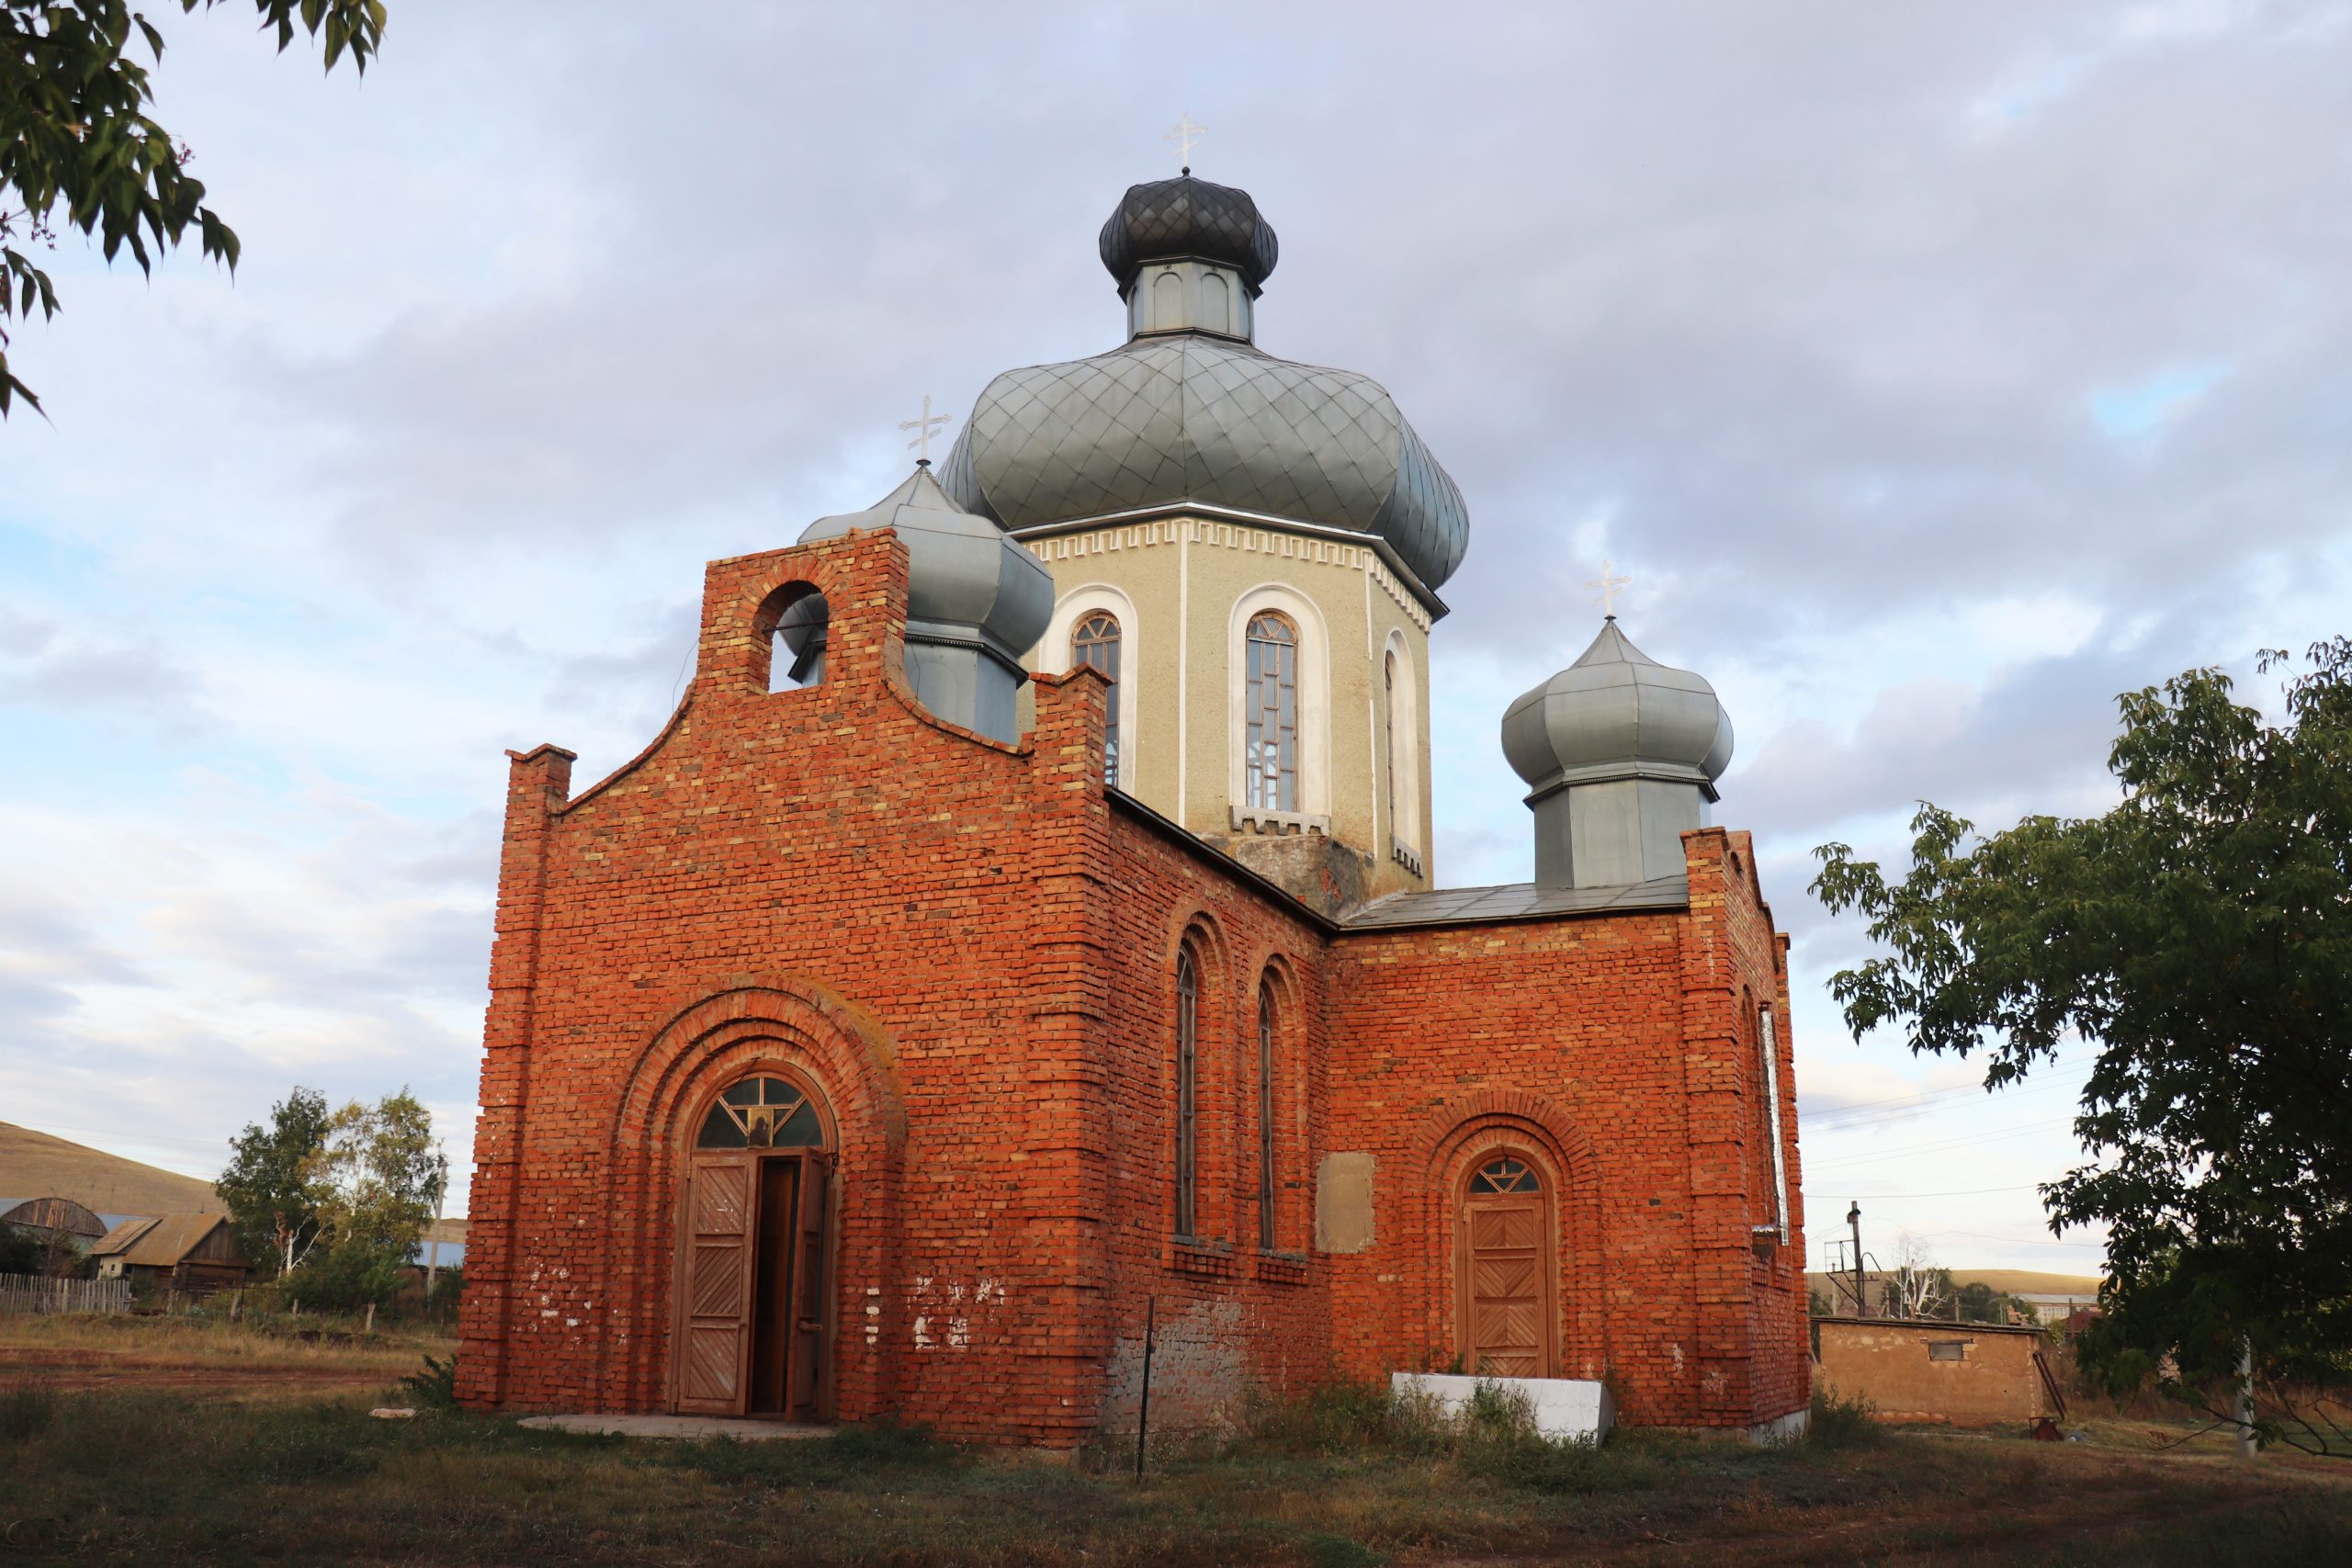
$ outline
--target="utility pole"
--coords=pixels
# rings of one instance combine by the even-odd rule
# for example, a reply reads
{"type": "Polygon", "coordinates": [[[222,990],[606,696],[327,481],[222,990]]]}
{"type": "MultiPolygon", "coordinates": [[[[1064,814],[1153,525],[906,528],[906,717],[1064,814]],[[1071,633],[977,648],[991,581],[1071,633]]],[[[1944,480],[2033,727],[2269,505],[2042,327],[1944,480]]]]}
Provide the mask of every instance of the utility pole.
{"type": "Polygon", "coordinates": [[[1863,1263],[1859,1224],[1860,1215],[1859,1201],[1854,1201],[1847,1217],[1852,1233],[1854,1291],[1857,1316],[1868,1316],[1867,1303],[1864,1293],[1863,1263]]]}

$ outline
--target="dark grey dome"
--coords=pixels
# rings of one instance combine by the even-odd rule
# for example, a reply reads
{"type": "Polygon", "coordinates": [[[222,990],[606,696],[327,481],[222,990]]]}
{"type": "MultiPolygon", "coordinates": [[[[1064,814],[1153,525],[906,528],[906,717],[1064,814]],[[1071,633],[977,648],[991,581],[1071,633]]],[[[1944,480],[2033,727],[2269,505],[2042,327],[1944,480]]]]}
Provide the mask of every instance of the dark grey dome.
{"type": "Polygon", "coordinates": [[[1124,291],[1142,263],[1176,257],[1195,257],[1236,267],[1253,291],[1261,286],[1279,258],[1277,238],[1248,193],[1186,175],[1130,186],[1102,230],[1099,244],[1102,260],[1124,291]]]}
{"type": "Polygon", "coordinates": [[[1460,492],[1383,387],[1366,376],[1280,360],[1245,344],[1193,333],[1142,337],[1091,359],[1007,371],[986,387],[944,464],[940,482],[958,505],[1016,530],[1185,502],[1344,529],[1378,537],[1432,592],[1451,575],[1466,551],[1469,519],[1460,492]]]}

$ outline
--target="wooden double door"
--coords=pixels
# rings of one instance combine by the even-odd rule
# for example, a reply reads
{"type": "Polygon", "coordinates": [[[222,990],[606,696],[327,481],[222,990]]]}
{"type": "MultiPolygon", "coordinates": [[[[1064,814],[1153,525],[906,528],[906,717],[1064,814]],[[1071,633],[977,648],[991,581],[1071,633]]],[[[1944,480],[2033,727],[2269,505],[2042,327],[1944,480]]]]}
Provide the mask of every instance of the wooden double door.
{"type": "Polygon", "coordinates": [[[691,1160],[684,1200],[675,1338],[675,1405],[680,1413],[822,1420],[831,1416],[831,1236],[834,1218],[833,1164],[830,1155],[808,1148],[786,1154],[698,1153],[691,1160]]]}
{"type": "Polygon", "coordinates": [[[1540,1173],[1525,1160],[1504,1155],[1487,1161],[1471,1174],[1460,1210],[1457,1274],[1463,1371],[1473,1375],[1501,1377],[1548,1377],[1555,1374],[1555,1270],[1547,1190],[1540,1173]]]}

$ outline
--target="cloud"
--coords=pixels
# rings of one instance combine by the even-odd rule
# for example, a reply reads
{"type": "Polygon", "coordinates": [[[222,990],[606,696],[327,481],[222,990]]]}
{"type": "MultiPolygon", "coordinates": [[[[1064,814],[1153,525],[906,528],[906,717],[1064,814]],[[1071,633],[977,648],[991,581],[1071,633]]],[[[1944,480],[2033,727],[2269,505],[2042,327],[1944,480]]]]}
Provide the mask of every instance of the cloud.
{"type": "Polygon", "coordinates": [[[1580,652],[1598,617],[1582,587],[1606,556],[1635,580],[1620,610],[1644,649],[1713,680],[1741,735],[1717,820],[1755,830],[1776,915],[1794,932],[1806,1091],[1831,1096],[1866,1065],[1913,1073],[1897,1043],[1845,1045],[1820,982],[1862,946],[1804,896],[1810,846],[1833,835],[1891,854],[1921,796],[1998,827],[2022,812],[2098,809],[2117,691],[2337,630],[2352,590],[2352,204],[2342,200],[2352,32],[2345,6],[1994,0],[1963,8],[1661,6],[1459,8],[1438,24],[1402,2],[1196,10],[1187,29],[1225,48],[1171,51],[1152,11],[718,6],[679,22],[641,5],[413,3],[365,80],[303,70],[219,17],[169,17],[161,118],[191,141],[246,251],[235,278],[181,256],[143,283],[62,245],[64,314],[13,346],[55,421],[0,425],[0,695],[24,739],[0,775],[0,885],[61,914],[51,945],[0,967],[0,1097],[67,1123],[116,1062],[209,1148],[301,1077],[341,1097],[418,1081],[462,1138],[473,1085],[507,745],[567,744],[591,780],[636,753],[671,710],[707,559],[788,543],[812,517],[872,502],[900,474],[899,422],[928,394],[959,417],[995,372],[1111,347],[1122,321],[1093,234],[1125,184],[1163,173],[1161,133],[1182,108],[1211,128],[1197,167],[1252,190],[1283,239],[1260,315],[1269,352],[1367,371],[1388,385],[1465,491],[1474,540],[1434,638],[1437,867],[1455,882],[1525,876],[1532,829],[1494,738],[1503,705],[1580,652]]]}

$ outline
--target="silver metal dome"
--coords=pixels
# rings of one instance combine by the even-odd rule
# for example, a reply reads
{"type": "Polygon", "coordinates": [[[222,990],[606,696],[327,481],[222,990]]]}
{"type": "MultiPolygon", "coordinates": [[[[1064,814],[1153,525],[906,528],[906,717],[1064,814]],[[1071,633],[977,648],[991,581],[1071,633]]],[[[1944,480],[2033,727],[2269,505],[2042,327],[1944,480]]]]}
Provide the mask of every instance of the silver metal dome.
{"type": "Polygon", "coordinates": [[[941,480],[959,504],[1016,531],[1182,504],[1358,532],[1385,542],[1407,570],[1432,592],[1453,572],[1466,550],[1469,521],[1461,494],[1384,388],[1365,376],[1277,359],[1247,344],[1190,333],[1145,336],[1090,359],[1011,370],[988,384],[946,460],[941,480]]]}
{"type": "MultiPolygon", "coordinates": [[[[1051,617],[1054,597],[1051,575],[1041,561],[989,520],[958,508],[922,465],[898,488],[868,510],[820,518],[802,532],[800,542],[839,537],[854,530],[893,529],[906,546],[910,561],[905,661],[918,697],[938,716],[1008,743],[1016,739],[1013,697],[1025,675],[1020,658],[1043,634],[1051,617]]],[[[788,609],[780,629],[797,656],[805,653],[804,642],[824,629],[821,611],[796,615],[788,609]]]]}
{"type": "Polygon", "coordinates": [[[1501,721],[1501,745],[1511,766],[1532,787],[1526,801],[1536,815],[1538,885],[1577,887],[1627,884],[1684,875],[1680,832],[1707,825],[1715,784],[1733,756],[1733,725],[1710,684],[1697,674],[1658,664],[1636,649],[1611,617],[1589,649],[1571,666],[1513,701],[1501,721]]]}
{"type": "Polygon", "coordinates": [[[1733,726],[1709,682],[1695,673],[1657,664],[1633,645],[1611,617],[1587,650],[1572,665],[1512,702],[1502,722],[1502,747],[1514,771],[1538,791],[1603,771],[1613,774],[1632,766],[1649,775],[1701,784],[1713,799],[1713,785],[1732,759],[1733,726]]]}

